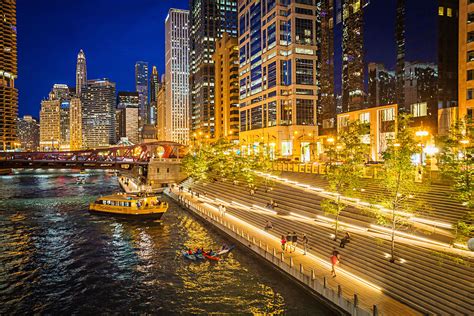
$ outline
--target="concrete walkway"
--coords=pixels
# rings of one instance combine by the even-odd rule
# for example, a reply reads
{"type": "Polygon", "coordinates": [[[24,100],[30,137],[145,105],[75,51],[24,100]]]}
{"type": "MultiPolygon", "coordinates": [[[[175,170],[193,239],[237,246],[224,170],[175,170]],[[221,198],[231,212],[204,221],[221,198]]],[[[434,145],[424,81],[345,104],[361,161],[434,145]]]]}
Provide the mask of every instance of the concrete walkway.
{"type": "MultiPolygon", "coordinates": [[[[296,251],[292,253],[282,251],[279,238],[270,234],[264,230],[254,226],[233,215],[226,213],[222,214],[216,206],[212,205],[213,201],[201,195],[199,198],[187,192],[180,192],[177,188],[165,192],[172,197],[183,200],[186,205],[201,212],[205,212],[206,217],[210,217],[215,225],[220,228],[225,227],[232,228],[232,231],[246,237],[253,245],[257,245],[261,248],[265,249],[265,259],[268,252],[281,259],[291,267],[298,267],[299,271],[308,277],[313,280],[318,280],[322,284],[324,289],[330,289],[334,293],[341,293],[337,296],[343,297],[347,301],[353,302],[357,300],[357,306],[364,310],[366,315],[375,314],[374,307],[375,305],[379,314],[388,315],[422,315],[420,313],[385,294],[384,289],[345,270],[341,267],[336,268],[337,277],[333,278],[331,275],[331,265],[329,260],[330,254],[325,258],[319,257],[309,252],[304,256],[302,248],[296,248],[296,251]]],[[[344,265],[344,258],[341,258],[341,264],[344,265]]]]}

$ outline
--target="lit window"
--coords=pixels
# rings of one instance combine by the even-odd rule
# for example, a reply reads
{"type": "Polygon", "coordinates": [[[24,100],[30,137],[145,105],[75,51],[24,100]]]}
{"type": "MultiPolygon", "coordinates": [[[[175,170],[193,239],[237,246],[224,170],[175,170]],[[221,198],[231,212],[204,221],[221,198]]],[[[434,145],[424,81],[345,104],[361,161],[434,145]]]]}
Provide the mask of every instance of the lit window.
{"type": "Polygon", "coordinates": [[[281,152],[282,156],[291,156],[292,154],[292,142],[290,141],[283,141],[282,144],[281,152]]]}
{"type": "Polygon", "coordinates": [[[469,81],[474,80],[474,70],[470,69],[472,70],[467,70],[467,80],[469,81]]]}
{"type": "Polygon", "coordinates": [[[444,14],[444,7],[442,7],[440,6],[438,10],[438,12],[439,16],[443,16],[444,14]]]}
{"type": "Polygon", "coordinates": [[[449,17],[452,17],[452,9],[451,8],[447,8],[447,9],[446,13],[447,11],[446,15],[449,17]]]}
{"type": "Polygon", "coordinates": [[[362,113],[359,115],[359,119],[361,123],[370,123],[370,113],[368,112],[364,113],[362,113]]]}
{"type": "Polygon", "coordinates": [[[395,113],[393,108],[388,108],[390,109],[385,109],[381,110],[381,117],[382,121],[394,121],[395,113]]]}
{"type": "Polygon", "coordinates": [[[467,100],[472,100],[474,97],[474,89],[470,88],[471,89],[467,89],[467,100]]]}
{"type": "Polygon", "coordinates": [[[411,111],[414,117],[418,117],[427,116],[427,103],[425,102],[421,103],[413,104],[411,106],[411,111]]]}

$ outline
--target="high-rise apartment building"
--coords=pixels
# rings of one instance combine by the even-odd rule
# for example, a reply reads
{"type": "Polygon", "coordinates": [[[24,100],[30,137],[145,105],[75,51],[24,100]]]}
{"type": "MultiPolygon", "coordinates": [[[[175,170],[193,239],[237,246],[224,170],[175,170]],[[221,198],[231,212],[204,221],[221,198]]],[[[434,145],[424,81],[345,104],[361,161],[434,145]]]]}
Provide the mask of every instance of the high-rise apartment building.
{"type": "Polygon", "coordinates": [[[362,109],[365,100],[364,75],[364,7],[367,0],[343,0],[342,9],[343,34],[342,43],[343,56],[342,61],[342,108],[344,112],[362,109]]]}
{"type": "Polygon", "coordinates": [[[79,53],[78,52],[76,67],[76,96],[81,97],[83,89],[84,89],[87,83],[87,73],[86,58],[84,53],[82,49],[81,49],[79,53]]]}
{"type": "Polygon", "coordinates": [[[189,15],[189,11],[171,8],[165,21],[165,42],[166,48],[165,57],[166,77],[165,81],[166,87],[166,104],[165,131],[164,140],[173,141],[184,144],[189,144],[189,132],[190,118],[189,95],[190,91],[189,86],[189,29],[188,25],[189,15]]]}
{"type": "Polygon", "coordinates": [[[69,100],[68,100],[61,101],[60,106],[60,149],[63,150],[69,150],[70,146],[70,102],[69,100]]]}
{"type": "Polygon", "coordinates": [[[166,81],[162,79],[162,84],[158,92],[157,97],[157,121],[156,125],[157,133],[157,139],[160,140],[164,140],[166,139],[166,135],[168,135],[168,131],[166,131],[166,116],[167,104],[166,95],[167,97],[166,88],[166,81]]]}
{"type": "Polygon", "coordinates": [[[60,149],[61,132],[60,123],[60,106],[61,104],[59,100],[53,100],[44,100],[41,102],[40,119],[40,149],[45,151],[58,150],[60,149]]]}
{"type": "MultiPolygon", "coordinates": [[[[396,102],[400,108],[404,109],[405,105],[404,94],[404,87],[405,79],[404,81],[405,68],[404,70],[405,64],[406,40],[405,31],[406,9],[405,0],[397,0],[396,15],[396,20],[395,31],[397,59],[396,60],[396,89],[395,93],[396,97],[396,102]]],[[[368,101],[370,106],[374,106],[372,102],[368,101]]],[[[369,88],[370,90],[370,83],[369,88]]]]}
{"type": "Polygon", "coordinates": [[[314,141],[317,131],[316,119],[317,81],[317,44],[316,31],[318,7],[311,1],[243,1],[239,2],[239,43],[240,81],[239,85],[240,101],[240,140],[244,153],[266,152],[271,157],[285,157],[308,161],[316,154],[314,141]]]}
{"type": "Polygon", "coordinates": [[[190,61],[191,65],[190,70],[190,82],[192,117],[192,130],[211,135],[214,131],[215,122],[213,121],[215,108],[214,101],[214,66],[212,60],[212,56],[214,52],[217,41],[225,31],[231,36],[237,36],[237,0],[190,0],[190,61]]]}
{"type": "Polygon", "coordinates": [[[135,82],[136,90],[139,94],[140,118],[140,124],[143,125],[147,123],[149,115],[148,90],[148,62],[141,61],[137,61],[135,65],[135,82]]]}
{"type": "Polygon", "coordinates": [[[26,115],[22,118],[18,118],[17,127],[17,131],[18,141],[20,146],[19,148],[23,151],[37,151],[39,148],[40,128],[39,124],[36,119],[29,115],[26,115]]]}
{"type": "Polygon", "coordinates": [[[238,140],[239,126],[239,51],[237,38],[224,33],[222,38],[217,41],[215,51],[213,55],[215,79],[215,110],[214,121],[215,125],[214,136],[215,139],[224,138],[231,140],[238,140]]]}
{"type": "Polygon", "coordinates": [[[0,151],[14,150],[16,146],[16,134],[17,128],[16,123],[18,112],[18,91],[15,87],[15,81],[17,77],[17,39],[16,16],[16,0],[7,0],[1,2],[0,9],[0,15],[1,19],[0,28],[0,103],[0,151]]]}
{"type": "Polygon", "coordinates": [[[318,121],[318,129],[320,134],[334,134],[336,114],[336,104],[334,88],[334,0],[317,0],[318,10],[318,24],[316,29],[317,33],[318,49],[318,64],[317,73],[319,85],[318,88],[317,113],[318,121]]]}
{"type": "Polygon", "coordinates": [[[458,47],[459,69],[458,79],[459,83],[459,115],[462,119],[467,116],[470,119],[474,118],[474,1],[470,0],[460,0],[459,5],[459,43],[458,47]]]}
{"type": "Polygon", "coordinates": [[[83,131],[83,147],[90,148],[105,147],[115,143],[115,118],[116,92],[115,83],[107,79],[87,80],[87,85],[83,94],[83,109],[82,113],[83,131]]]}
{"type": "Polygon", "coordinates": [[[396,92],[397,84],[397,79],[395,71],[390,71],[385,68],[384,65],[375,63],[369,63],[368,68],[368,107],[375,107],[383,105],[387,105],[396,103],[397,96],[396,92]]]}
{"type": "Polygon", "coordinates": [[[150,116],[149,123],[153,125],[156,125],[157,113],[157,98],[158,92],[161,86],[161,83],[158,71],[157,70],[156,66],[153,66],[152,71],[152,73],[150,77],[150,116]]]}
{"type": "Polygon", "coordinates": [[[83,142],[82,136],[83,138],[82,125],[82,104],[81,99],[77,97],[73,97],[70,101],[69,123],[70,125],[69,129],[70,131],[70,150],[81,150],[83,142]]]}
{"type": "Polygon", "coordinates": [[[120,91],[117,98],[117,108],[119,112],[119,116],[116,120],[118,124],[118,133],[119,137],[127,137],[130,142],[137,144],[140,142],[139,135],[139,131],[140,127],[139,122],[140,96],[138,92],[134,92],[120,91]]]}

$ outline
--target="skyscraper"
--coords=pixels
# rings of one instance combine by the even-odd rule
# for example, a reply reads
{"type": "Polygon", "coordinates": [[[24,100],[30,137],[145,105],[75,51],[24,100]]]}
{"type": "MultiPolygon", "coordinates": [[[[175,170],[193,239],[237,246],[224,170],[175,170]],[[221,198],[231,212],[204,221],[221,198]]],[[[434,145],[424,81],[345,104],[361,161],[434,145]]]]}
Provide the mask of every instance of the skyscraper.
{"type": "Polygon", "coordinates": [[[167,118],[166,111],[167,107],[166,96],[167,96],[166,89],[166,81],[162,79],[162,81],[161,79],[162,84],[158,92],[157,99],[157,121],[156,125],[157,129],[157,139],[160,140],[165,140],[166,138],[167,133],[166,128],[166,116],[167,118]]]}
{"type": "Polygon", "coordinates": [[[107,79],[87,80],[87,85],[82,94],[83,98],[82,124],[83,130],[83,147],[90,148],[105,147],[115,143],[115,116],[116,92],[115,83],[107,79]]]}
{"type": "Polygon", "coordinates": [[[316,75],[317,65],[316,12],[319,8],[311,1],[239,1],[239,61],[240,127],[240,139],[244,153],[266,152],[272,158],[280,157],[295,158],[305,162],[311,159],[311,153],[316,154],[316,150],[311,150],[311,145],[317,132],[316,119],[317,79],[316,75]]]}
{"type": "Polygon", "coordinates": [[[119,125],[118,127],[119,137],[127,137],[129,141],[135,144],[138,144],[140,140],[139,137],[139,114],[140,98],[138,92],[134,92],[120,91],[118,94],[118,102],[117,107],[120,112],[120,119],[116,119],[119,125]]]}
{"type": "Polygon", "coordinates": [[[318,90],[317,110],[318,118],[318,129],[320,134],[333,133],[333,128],[335,127],[336,103],[334,92],[334,0],[317,0],[318,12],[317,38],[319,47],[318,52],[318,66],[317,73],[319,85],[318,90]]]}
{"type": "Polygon", "coordinates": [[[86,58],[84,53],[82,49],[81,49],[77,56],[76,73],[76,94],[79,98],[80,97],[83,89],[87,83],[87,75],[86,58]]]}
{"type": "Polygon", "coordinates": [[[364,7],[367,0],[343,0],[342,15],[343,29],[342,50],[343,48],[342,69],[342,106],[344,112],[361,109],[364,102],[364,22],[364,7]]]}
{"type": "Polygon", "coordinates": [[[226,32],[231,36],[237,37],[237,0],[190,0],[190,60],[191,64],[190,73],[191,104],[192,110],[192,131],[200,131],[205,134],[213,134],[215,122],[213,121],[215,108],[214,103],[214,67],[212,58],[217,40],[226,32]]]}
{"type": "Polygon", "coordinates": [[[166,77],[165,81],[166,87],[166,104],[165,131],[164,140],[173,141],[184,144],[188,144],[189,140],[189,126],[190,122],[189,115],[189,42],[189,31],[188,27],[189,11],[171,8],[165,21],[165,36],[166,54],[165,52],[166,77]]]}
{"type": "Polygon", "coordinates": [[[368,68],[368,107],[374,107],[392,104],[396,103],[396,95],[397,79],[394,71],[389,71],[381,64],[373,63],[369,63],[368,68]]]}
{"type": "Polygon", "coordinates": [[[44,100],[41,102],[40,119],[40,150],[59,150],[60,148],[61,131],[60,126],[60,100],[44,100]]]}
{"type": "Polygon", "coordinates": [[[225,33],[222,38],[217,42],[215,51],[213,57],[215,68],[215,114],[214,118],[215,126],[214,137],[217,139],[223,137],[233,140],[238,140],[239,126],[239,57],[238,42],[236,37],[232,37],[225,33]]]}
{"type": "Polygon", "coordinates": [[[460,0],[459,5],[459,42],[458,47],[459,69],[458,79],[459,81],[459,116],[462,118],[467,117],[470,119],[474,119],[474,30],[472,30],[472,25],[474,25],[474,7],[469,4],[473,1],[469,0],[460,0]]]}
{"type": "Polygon", "coordinates": [[[404,86],[405,80],[404,81],[405,68],[405,47],[406,43],[405,32],[405,27],[406,11],[405,0],[397,0],[395,33],[396,41],[397,52],[396,69],[396,101],[401,111],[405,110],[404,86]]]}
{"type": "Polygon", "coordinates": [[[135,82],[136,90],[139,95],[139,99],[140,125],[142,126],[148,122],[149,113],[148,92],[148,62],[141,61],[137,61],[135,65],[135,82]]]}
{"type": "Polygon", "coordinates": [[[0,28],[0,115],[0,151],[11,150],[15,149],[16,145],[16,130],[17,132],[16,122],[18,110],[18,91],[15,87],[15,81],[17,77],[17,39],[16,16],[16,0],[10,0],[6,1],[2,1],[0,7],[0,15],[1,19],[0,28]]]}
{"type": "Polygon", "coordinates": [[[22,118],[18,118],[17,131],[18,140],[20,145],[20,149],[23,151],[37,151],[39,147],[39,141],[40,129],[39,124],[36,119],[29,115],[26,115],[22,118]]]}
{"type": "Polygon", "coordinates": [[[152,73],[150,79],[150,116],[149,123],[153,125],[156,125],[157,108],[157,98],[158,92],[161,86],[160,78],[157,70],[156,66],[153,66],[152,71],[152,73]]]}
{"type": "Polygon", "coordinates": [[[82,136],[83,138],[82,125],[82,104],[81,99],[77,97],[73,97],[70,102],[70,116],[69,120],[70,126],[70,150],[81,150],[83,142],[82,136]]]}

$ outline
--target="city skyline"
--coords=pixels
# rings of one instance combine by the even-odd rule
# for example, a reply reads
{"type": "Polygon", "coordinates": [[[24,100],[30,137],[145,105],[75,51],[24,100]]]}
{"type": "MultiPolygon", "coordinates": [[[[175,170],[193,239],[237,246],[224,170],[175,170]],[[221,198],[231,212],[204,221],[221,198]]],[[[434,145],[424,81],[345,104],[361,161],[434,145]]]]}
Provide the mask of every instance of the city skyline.
{"type": "MultiPolygon", "coordinates": [[[[134,64],[140,60],[148,62],[150,69],[155,65],[161,75],[165,72],[164,21],[170,7],[188,9],[189,5],[187,0],[170,1],[168,6],[157,4],[152,1],[144,0],[141,6],[135,6],[130,11],[126,1],[118,1],[114,7],[108,10],[106,4],[100,4],[90,1],[83,1],[80,6],[73,5],[73,10],[59,7],[54,1],[38,3],[31,1],[19,1],[17,11],[18,38],[19,54],[18,61],[19,75],[15,85],[19,90],[19,116],[28,115],[38,116],[41,100],[46,98],[51,86],[56,83],[62,83],[71,86],[75,85],[75,64],[78,52],[83,49],[87,58],[88,78],[109,78],[117,83],[117,89],[123,91],[135,91],[134,64]],[[130,25],[116,20],[116,15],[126,13],[129,18],[140,17],[140,21],[130,25]],[[84,16],[88,11],[93,5],[96,12],[93,16],[84,16]],[[87,24],[82,30],[74,26],[81,21],[87,24]],[[98,16],[111,23],[97,24],[98,16]],[[60,41],[49,35],[53,33],[66,39],[60,41]],[[52,18],[45,22],[41,17],[43,13],[52,18]],[[133,40],[132,48],[123,44],[133,40]],[[103,48],[104,43],[108,45],[109,50],[103,48]],[[40,18],[42,27],[37,28],[40,18]],[[156,40],[150,41],[152,35],[156,40]],[[33,50],[38,54],[30,54],[33,50]]],[[[396,0],[382,1],[373,0],[366,9],[366,38],[370,38],[366,48],[366,63],[371,62],[384,63],[390,70],[395,66],[396,54],[394,41],[396,5],[396,0]]],[[[433,31],[427,17],[418,14],[429,7],[429,0],[423,0],[408,4],[407,15],[407,60],[435,61],[435,57],[429,48],[432,44],[425,37],[433,31]],[[415,24],[416,19],[426,23],[415,24]]],[[[340,60],[341,50],[340,43],[336,38],[335,49],[335,89],[340,89],[341,64],[340,60]]]]}

